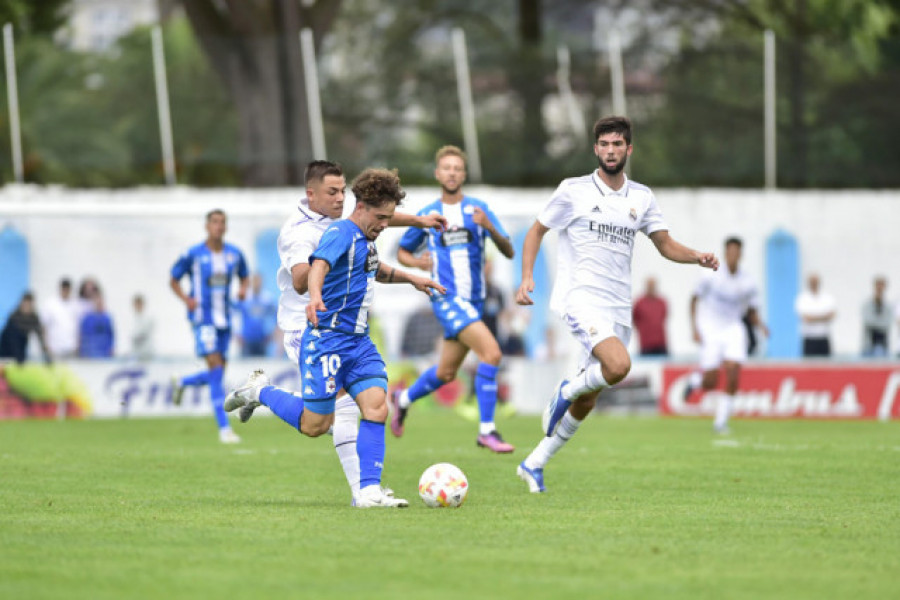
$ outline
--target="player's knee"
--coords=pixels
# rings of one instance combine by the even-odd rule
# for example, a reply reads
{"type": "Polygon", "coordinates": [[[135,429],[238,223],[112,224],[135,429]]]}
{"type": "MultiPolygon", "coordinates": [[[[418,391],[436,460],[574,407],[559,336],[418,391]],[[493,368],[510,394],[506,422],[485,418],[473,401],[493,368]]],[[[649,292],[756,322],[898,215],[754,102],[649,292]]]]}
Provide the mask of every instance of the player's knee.
{"type": "Polygon", "coordinates": [[[626,356],[606,361],[603,365],[603,371],[604,379],[611,385],[615,385],[624,379],[630,371],[631,365],[630,358],[626,356]]]}
{"type": "Polygon", "coordinates": [[[301,422],[300,428],[300,432],[305,435],[313,438],[321,436],[327,433],[330,427],[330,423],[326,421],[325,422],[309,423],[305,423],[301,422]]]}
{"type": "Polygon", "coordinates": [[[454,380],[458,370],[451,368],[438,366],[438,367],[435,373],[436,377],[444,383],[448,383],[454,380]]]}
{"type": "Polygon", "coordinates": [[[480,361],[494,366],[499,366],[502,359],[502,353],[499,346],[495,346],[483,352],[479,356],[480,361]]]}
{"type": "Polygon", "coordinates": [[[380,406],[366,407],[361,411],[363,419],[378,423],[382,423],[386,422],[388,415],[388,408],[386,403],[382,403],[380,406]]]}

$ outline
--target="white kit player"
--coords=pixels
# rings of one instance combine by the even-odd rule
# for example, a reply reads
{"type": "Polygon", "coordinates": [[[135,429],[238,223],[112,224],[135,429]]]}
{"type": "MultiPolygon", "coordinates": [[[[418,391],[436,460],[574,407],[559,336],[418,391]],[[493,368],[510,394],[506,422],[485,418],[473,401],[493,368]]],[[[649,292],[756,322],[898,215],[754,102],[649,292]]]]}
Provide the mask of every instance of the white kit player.
{"type": "Polygon", "coordinates": [[[627,347],[631,334],[631,261],[634,241],[638,230],[648,236],[662,256],[674,262],[695,264],[714,269],[719,265],[714,254],[695,251],[680,244],[671,237],[651,189],[627,179],[623,171],[631,149],[631,122],[626,117],[607,117],[594,124],[594,152],[599,160],[599,168],[589,175],[567,179],[562,182],[527,233],[523,247],[522,282],[516,297],[518,304],[534,304],[529,295],[534,289],[533,267],[543,237],[551,228],[559,231],[557,274],[550,307],[560,314],[583,349],[576,375],[558,385],[544,414],[543,425],[544,438],[517,469],[517,475],[527,483],[531,492],[545,492],[543,473],[546,463],[572,436],[593,408],[600,391],[621,381],[632,367],[627,347]]]}
{"type": "Polygon", "coordinates": [[[748,334],[743,318],[746,313],[750,324],[768,336],[768,328],[758,315],[758,290],[754,281],[739,265],[742,252],[742,241],[736,237],[729,237],[725,243],[725,269],[706,274],[699,281],[691,301],[691,322],[694,341],[701,344],[699,366],[701,370],[692,374],[685,390],[685,399],[689,398],[695,389],[711,390],[717,387],[720,369],[725,373],[725,393],[719,396],[714,417],[714,432],[722,434],[729,433],[728,424],[739,382],[741,364],[746,361],[748,353],[748,334]]]}
{"type": "MultiPolygon", "coordinates": [[[[305,174],[306,196],[299,201],[296,214],[291,215],[281,228],[277,243],[280,261],[277,277],[280,293],[277,323],[284,334],[283,345],[288,358],[299,367],[301,340],[307,324],[306,308],[309,303],[307,280],[310,269],[309,257],[317,249],[323,232],[343,215],[346,181],[341,164],[329,161],[318,160],[308,164],[305,174]]],[[[320,431],[302,431],[312,437],[332,431],[334,445],[355,501],[359,488],[360,470],[356,444],[360,412],[356,403],[347,393],[341,393],[336,401],[333,423],[329,423],[320,431]]],[[[260,406],[259,391],[271,383],[262,370],[252,372],[247,381],[230,393],[225,403],[225,409],[230,412],[239,409],[240,421],[247,422],[255,409],[260,406]]],[[[396,212],[389,225],[402,227],[443,228],[447,221],[440,215],[417,216],[396,212]]]]}

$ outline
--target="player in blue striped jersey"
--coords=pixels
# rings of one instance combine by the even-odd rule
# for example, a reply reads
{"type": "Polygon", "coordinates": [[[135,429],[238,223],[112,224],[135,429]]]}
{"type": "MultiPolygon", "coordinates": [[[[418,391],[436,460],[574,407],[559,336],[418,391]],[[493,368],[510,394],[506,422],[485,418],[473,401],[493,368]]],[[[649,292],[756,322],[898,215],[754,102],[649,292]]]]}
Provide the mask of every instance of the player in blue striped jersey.
{"type": "Polygon", "coordinates": [[[386,494],[380,483],[385,453],[384,430],[388,412],[386,400],[387,378],[384,362],[368,334],[368,312],[374,296],[374,280],[384,283],[408,283],[424,293],[434,289],[443,294],[446,290],[434,281],[409,274],[380,263],[374,241],[393,217],[396,206],[405,195],[395,172],[380,169],[366,169],[356,179],[351,187],[358,203],[348,219],[335,222],[324,231],[316,249],[309,256],[310,265],[307,281],[309,300],[306,310],[307,325],[301,339],[300,352],[301,392],[297,395],[270,385],[264,385],[253,395],[286,423],[312,438],[326,433],[334,420],[335,402],[339,390],[344,389],[355,399],[362,415],[356,442],[359,465],[359,492],[353,503],[358,507],[408,507],[408,501],[386,494]]]}
{"type": "Polygon", "coordinates": [[[502,356],[498,342],[481,319],[486,287],[484,273],[486,242],[489,238],[506,258],[514,258],[514,249],[508,235],[497,218],[484,202],[463,194],[462,188],[466,175],[466,156],[462,150],[454,146],[445,146],[437,151],[435,176],[441,187],[441,198],[423,208],[418,214],[441,213],[449,223],[444,232],[409,229],[401,239],[398,260],[405,265],[430,270],[433,278],[447,288],[447,294],[431,296],[433,311],[443,327],[445,336],[438,363],[427,370],[407,389],[397,391],[392,397],[393,413],[390,429],[395,436],[402,436],[407,412],[411,404],[454,379],[470,348],[479,358],[475,381],[475,386],[480,415],[478,445],[499,453],[513,452],[513,446],[505,442],[497,431],[494,422],[497,393],[497,373],[502,356]],[[427,244],[427,251],[415,255],[427,244]]]}
{"type": "Polygon", "coordinates": [[[223,407],[225,396],[223,385],[223,375],[231,332],[230,290],[233,276],[241,281],[237,296],[240,301],[245,298],[249,282],[247,265],[243,255],[238,248],[223,241],[227,226],[227,220],[224,211],[216,209],[206,215],[207,240],[191,247],[176,261],[171,270],[170,287],[187,307],[189,320],[194,330],[196,354],[206,360],[207,370],[184,377],[174,377],[172,383],[172,401],[179,405],[185,386],[209,385],[211,398],[219,431],[220,440],[224,443],[237,443],[241,439],[232,431],[223,407]],[[179,281],[186,276],[190,279],[190,292],[185,294],[179,281]]]}

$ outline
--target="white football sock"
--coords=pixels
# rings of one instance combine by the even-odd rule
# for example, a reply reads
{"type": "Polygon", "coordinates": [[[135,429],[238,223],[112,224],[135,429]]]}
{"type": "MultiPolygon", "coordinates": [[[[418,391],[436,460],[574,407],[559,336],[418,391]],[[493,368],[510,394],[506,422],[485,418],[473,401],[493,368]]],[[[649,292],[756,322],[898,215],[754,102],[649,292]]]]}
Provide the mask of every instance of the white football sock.
{"type": "Polygon", "coordinates": [[[550,437],[544,437],[528,457],[524,461],[526,466],[530,469],[543,468],[552,456],[568,442],[577,430],[582,422],[577,420],[567,411],[562,418],[558,427],[554,435],[550,437]]]}
{"type": "Polygon", "coordinates": [[[408,393],[408,389],[403,389],[400,393],[398,399],[398,404],[401,409],[407,409],[411,404],[408,393]]]}
{"type": "Polygon", "coordinates": [[[609,386],[602,374],[602,365],[599,363],[592,363],[589,367],[571,379],[562,389],[562,397],[567,400],[572,400],[586,393],[601,390],[609,386]]]}
{"type": "Polygon", "coordinates": [[[492,422],[481,422],[479,425],[479,435],[487,435],[496,430],[495,422],[491,421],[492,422]]]}
{"type": "Polygon", "coordinates": [[[360,466],[356,443],[359,427],[360,411],[353,398],[348,395],[344,395],[336,400],[333,430],[333,443],[354,498],[359,494],[360,466]]]}
{"type": "Polygon", "coordinates": [[[731,412],[734,400],[734,396],[725,394],[724,393],[719,395],[717,402],[715,414],[714,425],[714,429],[722,429],[727,427],[731,412]]]}
{"type": "Polygon", "coordinates": [[[703,376],[701,371],[695,371],[690,374],[688,381],[689,386],[693,388],[699,388],[702,383],[703,376]]]}

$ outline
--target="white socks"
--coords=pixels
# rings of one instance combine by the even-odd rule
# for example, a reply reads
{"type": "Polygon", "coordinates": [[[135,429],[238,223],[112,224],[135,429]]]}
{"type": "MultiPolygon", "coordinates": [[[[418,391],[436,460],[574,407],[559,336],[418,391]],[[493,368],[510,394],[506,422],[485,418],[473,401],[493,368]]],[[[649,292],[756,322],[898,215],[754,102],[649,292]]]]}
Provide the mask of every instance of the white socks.
{"type": "Polygon", "coordinates": [[[353,398],[346,394],[336,399],[333,432],[333,443],[354,498],[358,495],[360,480],[360,466],[356,443],[359,427],[360,411],[353,398]]]}
{"type": "Polygon", "coordinates": [[[688,381],[689,386],[693,388],[701,388],[703,378],[703,374],[700,370],[692,372],[689,376],[688,381]]]}
{"type": "Polygon", "coordinates": [[[714,424],[714,429],[721,430],[727,428],[729,418],[731,413],[734,400],[734,396],[722,393],[718,397],[715,413],[714,424]]]}
{"type": "Polygon", "coordinates": [[[567,400],[572,400],[586,393],[601,390],[609,385],[603,377],[602,372],[602,367],[600,363],[591,363],[589,367],[571,379],[562,389],[562,397],[567,400]]]}
{"type": "Polygon", "coordinates": [[[496,430],[495,422],[491,421],[489,422],[481,422],[479,425],[479,435],[487,435],[491,433],[496,430]]]}
{"type": "Polygon", "coordinates": [[[526,466],[530,469],[543,468],[552,456],[568,442],[577,430],[582,422],[577,420],[567,411],[562,418],[554,435],[550,437],[544,437],[528,457],[524,461],[526,466]]]}
{"type": "Polygon", "coordinates": [[[408,393],[408,389],[403,389],[400,393],[398,399],[398,404],[401,409],[407,409],[411,404],[408,393]]]}

